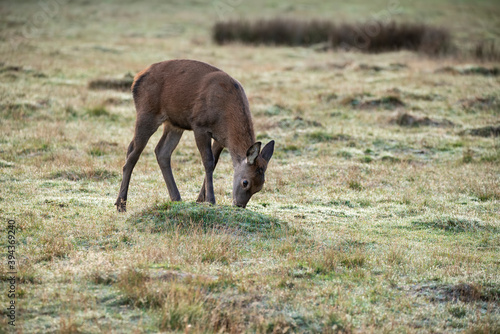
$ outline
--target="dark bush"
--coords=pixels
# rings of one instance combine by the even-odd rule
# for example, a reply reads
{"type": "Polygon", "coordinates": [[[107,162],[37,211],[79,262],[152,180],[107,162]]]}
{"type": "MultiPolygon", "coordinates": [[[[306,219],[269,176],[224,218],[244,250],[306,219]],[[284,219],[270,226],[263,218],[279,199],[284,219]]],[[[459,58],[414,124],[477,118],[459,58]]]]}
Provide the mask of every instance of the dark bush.
{"type": "Polygon", "coordinates": [[[365,52],[379,52],[399,50],[403,49],[424,52],[428,54],[440,54],[451,50],[451,40],[449,32],[442,28],[433,27],[422,24],[387,22],[370,22],[366,24],[337,24],[324,20],[315,20],[305,21],[288,18],[276,18],[267,20],[247,21],[229,21],[216,23],[213,29],[213,38],[218,45],[233,42],[240,42],[248,44],[253,44],[299,46],[309,46],[319,44],[326,44],[326,49],[333,48],[355,49],[365,52]]]}
{"type": "Polygon", "coordinates": [[[495,41],[491,40],[487,41],[482,41],[477,43],[473,51],[473,53],[474,57],[480,60],[489,61],[499,61],[500,59],[500,49],[495,43],[495,41]]]}

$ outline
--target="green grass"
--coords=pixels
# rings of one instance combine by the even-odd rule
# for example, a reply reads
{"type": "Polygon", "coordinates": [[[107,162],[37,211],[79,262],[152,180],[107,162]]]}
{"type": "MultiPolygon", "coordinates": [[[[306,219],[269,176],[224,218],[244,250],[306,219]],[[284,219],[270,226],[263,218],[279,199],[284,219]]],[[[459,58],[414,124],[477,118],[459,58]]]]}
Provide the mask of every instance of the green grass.
{"type": "MultiPolygon", "coordinates": [[[[408,52],[374,54],[319,52],[309,48],[220,46],[211,43],[211,25],[220,18],[213,2],[145,3],[118,4],[114,0],[61,5],[59,12],[42,26],[36,38],[23,38],[23,29],[40,9],[38,2],[17,2],[3,6],[0,39],[0,256],[0,332],[9,328],[5,314],[8,303],[7,220],[16,220],[18,332],[30,333],[63,332],[69,333],[244,332],[305,332],[309,333],[398,332],[497,333],[500,325],[500,226],[499,137],[494,135],[498,122],[499,82],[494,70],[499,63],[455,58],[428,58],[408,52]],[[193,58],[215,64],[240,81],[248,95],[258,141],[276,140],[275,153],[268,167],[264,189],[252,197],[246,210],[231,207],[232,167],[229,155],[224,151],[214,175],[217,205],[194,204],[205,176],[193,135],[187,130],[172,157],[173,172],[184,202],[171,203],[153,151],[162,131],[152,137],[133,172],[125,214],[117,214],[115,205],[127,148],[133,135],[135,114],[131,93],[121,84],[149,64],[171,58],[193,58]],[[403,126],[394,121],[401,112],[441,123],[436,125],[403,126]],[[89,85],[97,80],[106,84],[94,90],[89,85]]],[[[401,12],[395,19],[447,26],[466,49],[477,39],[496,38],[498,9],[492,2],[423,1],[401,4],[401,12]]],[[[255,18],[285,14],[296,17],[333,19],[330,3],[293,4],[277,1],[233,2],[223,16],[255,18]]],[[[338,21],[358,22],[387,9],[387,1],[359,1],[335,4],[338,21]]]]}

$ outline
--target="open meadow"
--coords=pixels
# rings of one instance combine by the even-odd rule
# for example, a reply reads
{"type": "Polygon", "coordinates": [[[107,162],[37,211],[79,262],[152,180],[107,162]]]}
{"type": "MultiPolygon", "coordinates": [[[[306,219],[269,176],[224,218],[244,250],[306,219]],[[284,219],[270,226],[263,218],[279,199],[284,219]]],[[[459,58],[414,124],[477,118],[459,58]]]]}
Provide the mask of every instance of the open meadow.
{"type": "Polygon", "coordinates": [[[157,332],[360,333],[500,333],[500,60],[479,59],[470,53],[476,40],[483,39],[500,45],[500,6],[494,1],[356,1],[332,3],[317,0],[294,4],[284,1],[136,1],[45,0],[0,2],[0,333],[153,333],[157,332]],[[117,213],[114,205],[120,185],[127,148],[133,136],[135,115],[130,83],[135,74],[153,63],[174,58],[198,59],[220,68],[242,83],[249,101],[258,141],[277,141],[263,190],[252,197],[246,209],[231,207],[233,169],[228,151],[223,152],[213,178],[217,205],[195,204],[205,174],[192,132],[186,131],[172,157],[173,172],[184,202],[171,203],[154,151],[162,130],[152,136],[132,175],[126,213],[117,213]],[[216,44],[211,37],[215,22],[238,18],[254,19],[281,16],[359,23],[381,14],[402,22],[421,22],[447,28],[460,52],[436,57],[409,51],[374,53],[340,50],[321,51],[314,47],[253,46],[240,43],[216,44]],[[15,301],[15,327],[8,308],[15,301]],[[15,238],[9,237],[9,226],[16,226],[15,238]],[[15,270],[15,285],[9,280],[15,270]]]}

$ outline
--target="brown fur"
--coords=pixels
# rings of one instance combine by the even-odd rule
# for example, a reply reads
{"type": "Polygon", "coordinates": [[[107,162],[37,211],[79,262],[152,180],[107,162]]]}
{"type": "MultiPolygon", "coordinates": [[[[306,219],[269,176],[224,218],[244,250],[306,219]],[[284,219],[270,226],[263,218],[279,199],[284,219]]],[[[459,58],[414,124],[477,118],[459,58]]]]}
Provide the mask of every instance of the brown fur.
{"type": "Polygon", "coordinates": [[[264,173],[274,148],[274,141],[269,142],[260,155],[260,142],[255,144],[255,136],[247,98],[240,83],[221,70],[206,63],[190,60],[172,60],[154,64],[137,74],[132,85],[132,91],[137,113],[137,117],[134,138],[130,144],[127,153],[127,159],[123,169],[123,178],[119,195],[116,204],[119,211],[125,211],[128,188],[131,174],[138,159],[150,137],[160,125],[164,125],[163,135],[155,150],[170,196],[173,201],[181,200],[170,166],[170,158],[181,137],[184,130],[192,130],[204,164],[206,176],[197,201],[216,202],[213,190],[213,171],[223,148],[227,147],[231,155],[235,172],[233,187],[233,200],[236,205],[245,206],[252,194],[260,190],[264,182],[264,173]],[[250,184],[247,189],[241,189],[245,183],[241,180],[245,180],[250,184]],[[249,159],[249,153],[258,154],[249,159]]]}

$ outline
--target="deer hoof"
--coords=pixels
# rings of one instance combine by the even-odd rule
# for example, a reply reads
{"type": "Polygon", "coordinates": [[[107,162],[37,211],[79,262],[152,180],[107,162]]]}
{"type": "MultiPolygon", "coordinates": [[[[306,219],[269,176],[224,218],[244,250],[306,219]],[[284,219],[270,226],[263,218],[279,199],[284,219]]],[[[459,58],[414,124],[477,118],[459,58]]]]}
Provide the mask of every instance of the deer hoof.
{"type": "Polygon", "coordinates": [[[116,201],[115,205],[117,206],[117,211],[120,212],[126,212],[126,202],[127,201],[120,198],[116,201]]]}

